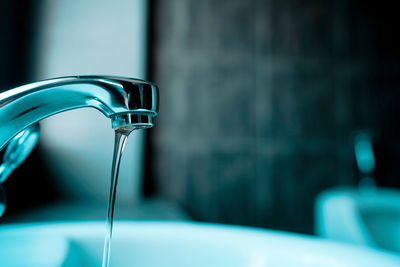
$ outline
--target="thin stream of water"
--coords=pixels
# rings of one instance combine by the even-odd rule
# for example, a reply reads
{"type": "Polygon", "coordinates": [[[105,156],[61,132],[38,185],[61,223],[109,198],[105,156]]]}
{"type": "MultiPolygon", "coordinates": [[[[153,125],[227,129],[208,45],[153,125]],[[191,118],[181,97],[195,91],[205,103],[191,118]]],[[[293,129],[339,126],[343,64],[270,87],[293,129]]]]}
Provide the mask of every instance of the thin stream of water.
{"type": "Polygon", "coordinates": [[[110,250],[112,234],[113,227],[114,209],[115,201],[116,197],[116,193],[118,178],[120,163],[121,158],[129,132],[127,134],[126,132],[122,133],[115,130],[115,141],[113,159],[112,164],[111,177],[110,192],[109,196],[108,209],[106,221],[106,230],[104,246],[102,267],[108,267],[110,259],[110,250]]]}

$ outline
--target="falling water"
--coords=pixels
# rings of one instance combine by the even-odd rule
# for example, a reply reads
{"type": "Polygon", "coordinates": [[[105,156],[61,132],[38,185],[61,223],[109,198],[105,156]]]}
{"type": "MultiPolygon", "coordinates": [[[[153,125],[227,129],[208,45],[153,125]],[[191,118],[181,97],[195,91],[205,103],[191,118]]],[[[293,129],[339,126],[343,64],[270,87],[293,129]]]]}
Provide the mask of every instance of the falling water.
{"type": "Polygon", "coordinates": [[[104,246],[102,267],[108,267],[110,258],[110,250],[112,234],[113,226],[114,208],[116,196],[116,192],[118,179],[119,170],[121,157],[123,152],[126,141],[130,132],[123,132],[116,130],[115,133],[115,141],[113,159],[112,163],[111,178],[110,191],[108,205],[108,209],[106,221],[106,230],[104,246]]]}

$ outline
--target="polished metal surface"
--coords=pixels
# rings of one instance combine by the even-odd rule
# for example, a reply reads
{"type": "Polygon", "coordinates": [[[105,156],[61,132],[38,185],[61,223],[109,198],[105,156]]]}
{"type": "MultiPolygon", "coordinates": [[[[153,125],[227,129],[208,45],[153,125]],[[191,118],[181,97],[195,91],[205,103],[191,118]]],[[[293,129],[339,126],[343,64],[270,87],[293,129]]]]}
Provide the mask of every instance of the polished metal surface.
{"type": "MultiPolygon", "coordinates": [[[[71,76],[45,80],[25,85],[0,93],[0,151],[9,143],[22,145],[20,137],[24,136],[28,141],[27,134],[22,134],[24,129],[28,130],[41,120],[52,115],[68,110],[85,107],[94,107],[111,119],[111,127],[121,132],[128,132],[134,129],[149,128],[154,125],[154,118],[158,112],[158,87],[146,81],[131,78],[104,76],[71,76]],[[13,142],[9,141],[14,138],[13,142]]],[[[18,149],[22,152],[31,149],[36,142],[33,142],[30,146],[26,144],[25,149],[18,149]]]]}
{"type": "Polygon", "coordinates": [[[8,143],[5,149],[2,162],[0,166],[0,184],[5,181],[8,176],[23,162],[30,153],[36,144],[39,138],[40,131],[39,124],[35,124],[28,127],[19,133],[12,139],[8,143]]]}

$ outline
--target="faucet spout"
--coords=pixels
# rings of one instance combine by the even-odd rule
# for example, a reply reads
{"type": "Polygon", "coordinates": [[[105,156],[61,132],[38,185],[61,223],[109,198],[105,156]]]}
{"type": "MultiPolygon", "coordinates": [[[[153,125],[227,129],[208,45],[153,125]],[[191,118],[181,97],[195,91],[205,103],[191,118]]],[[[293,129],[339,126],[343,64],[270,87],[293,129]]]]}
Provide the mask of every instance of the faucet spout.
{"type": "Polygon", "coordinates": [[[24,129],[32,125],[45,118],[60,112],[83,107],[94,107],[111,119],[112,127],[117,130],[126,131],[141,128],[151,128],[154,124],[154,118],[158,112],[158,89],[155,85],[145,81],[136,79],[118,77],[100,76],[72,76],[45,80],[25,85],[0,93],[0,150],[15,136],[24,129]]]}
{"type": "Polygon", "coordinates": [[[7,177],[25,158],[34,146],[39,135],[39,128],[35,125],[41,120],[52,115],[68,110],[85,107],[94,107],[111,119],[111,127],[124,135],[135,129],[151,128],[154,124],[154,118],[158,112],[158,88],[154,84],[141,80],[129,78],[105,76],[71,76],[40,81],[22,86],[0,93],[0,151],[7,146],[0,169],[0,185],[7,177]]]}

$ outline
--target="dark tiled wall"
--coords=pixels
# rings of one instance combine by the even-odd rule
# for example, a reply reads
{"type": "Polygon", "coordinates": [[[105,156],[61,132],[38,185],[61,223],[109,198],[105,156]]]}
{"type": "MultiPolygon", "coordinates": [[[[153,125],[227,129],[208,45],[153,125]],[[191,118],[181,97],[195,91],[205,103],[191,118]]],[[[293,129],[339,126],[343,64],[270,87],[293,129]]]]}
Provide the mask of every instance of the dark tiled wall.
{"type": "MultiPolygon", "coordinates": [[[[39,25],[37,18],[40,17],[40,5],[42,1],[33,1],[35,0],[24,1],[2,0],[0,10],[0,92],[34,81],[36,71],[35,62],[37,58],[39,25]]],[[[57,195],[55,188],[52,183],[46,172],[46,167],[48,163],[41,159],[39,149],[36,147],[25,161],[11,175],[3,184],[7,197],[7,203],[5,213],[1,219],[0,223],[3,223],[8,216],[47,202],[54,199],[57,195]]],[[[3,151],[0,151],[0,164],[2,161],[3,151]]]]}
{"type": "Polygon", "coordinates": [[[37,23],[35,19],[38,14],[39,5],[38,1],[28,1],[20,2],[9,0],[1,0],[0,17],[0,92],[4,91],[23,84],[32,81],[33,75],[35,71],[33,67],[34,60],[36,56],[37,23]]]}
{"type": "Polygon", "coordinates": [[[389,42],[377,40],[382,28],[378,22],[382,16],[367,3],[352,1],[236,0],[226,1],[171,0],[154,2],[152,6],[152,81],[159,85],[161,93],[160,113],[155,128],[150,131],[150,153],[147,185],[152,184],[154,193],[178,202],[196,219],[208,221],[269,227],[312,233],[314,198],[320,191],[333,186],[356,184],[357,178],[352,149],[352,137],[356,129],[369,128],[378,136],[383,129],[379,118],[387,115],[379,106],[380,98],[384,107],[395,107],[393,97],[398,95],[397,62],[390,53],[383,53],[381,45],[389,42]],[[375,72],[383,66],[389,69],[389,73],[382,70],[383,76],[392,78],[383,94],[375,72]]]}

